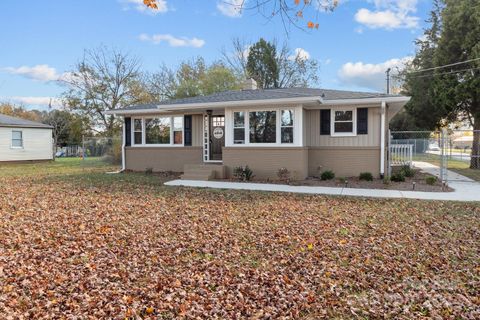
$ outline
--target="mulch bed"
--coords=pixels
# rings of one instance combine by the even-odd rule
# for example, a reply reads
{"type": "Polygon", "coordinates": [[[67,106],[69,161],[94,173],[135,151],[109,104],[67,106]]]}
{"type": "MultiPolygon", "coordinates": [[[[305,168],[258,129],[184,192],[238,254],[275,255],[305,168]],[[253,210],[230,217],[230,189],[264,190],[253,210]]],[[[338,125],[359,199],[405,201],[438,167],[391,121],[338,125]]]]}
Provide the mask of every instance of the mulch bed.
{"type": "MultiPolygon", "coordinates": [[[[318,177],[310,177],[304,180],[285,181],[281,180],[257,179],[255,177],[249,182],[256,183],[284,184],[295,186],[311,186],[334,187],[342,188],[345,187],[352,188],[373,189],[396,190],[412,191],[431,192],[451,192],[455,190],[447,186],[443,188],[441,181],[437,181],[432,185],[428,185],[425,181],[426,177],[432,176],[417,170],[413,178],[406,177],[405,182],[397,182],[391,181],[386,183],[381,179],[375,179],[372,181],[367,181],[361,180],[357,177],[341,178],[342,179],[337,178],[330,180],[322,180],[318,177]],[[413,182],[415,182],[415,189],[413,189],[413,182]]],[[[238,182],[238,180],[232,179],[224,179],[220,181],[238,182]]]]}

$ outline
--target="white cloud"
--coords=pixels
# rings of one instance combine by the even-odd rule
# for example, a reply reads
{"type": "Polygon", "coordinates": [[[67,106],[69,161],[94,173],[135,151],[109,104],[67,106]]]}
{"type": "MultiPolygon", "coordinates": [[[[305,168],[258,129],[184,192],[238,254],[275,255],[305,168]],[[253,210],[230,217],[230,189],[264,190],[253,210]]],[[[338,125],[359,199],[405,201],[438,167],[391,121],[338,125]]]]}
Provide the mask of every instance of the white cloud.
{"type": "Polygon", "coordinates": [[[58,80],[62,76],[57,73],[56,69],[45,64],[40,65],[36,65],[32,67],[28,66],[22,66],[17,68],[13,67],[9,67],[2,69],[7,72],[11,74],[20,75],[25,77],[31,79],[43,82],[54,81],[58,80]]]}
{"type": "Polygon", "coordinates": [[[413,29],[418,27],[420,18],[411,14],[416,12],[416,8],[418,0],[373,0],[375,10],[371,10],[364,8],[359,9],[355,15],[355,20],[359,23],[369,28],[376,29],[381,28],[391,30],[401,28],[413,29]]]}
{"type": "Polygon", "coordinates": [[[223,15],[234,18],[237,18],[242,16],[242,12],[243,6],[247,0],[221,0],[217,1],[217,8],[223,15]]]}
{"type": "Polygon", "coordinates": [[[360,62],[348,62],[342,66],[338,73],[339,78],[343,84],[353,86],[379,91],[385,91],[386,83],[385,79],[386,75],[385,73],[388,68],[392,68],[392,73],[394,75],[397,67],[401,69],[407,62],[411,61],[412,57],[405,57],[403,58],[399,58],[391,59],[381,63],[376,64],[372,64],[360,62]]]}
{"type": "Polygon", "coordinates": [[[48,97],[46,96],[42,97],[16,96],[12,96],[10,97],[6,97],[0,98],[4,101],[8,101],[19,104],[22,104],[30,106],[40,106],[47,107],[51,104],[53,108],[58,108],[62,106],[62,104],[61,99],[53,97],[48,97]]]}
{"type": "Polygon", "coordinates": [[[306,60],[310,59],[310,53],[304,49],[302,48],[296,48],[294,51],[294,55],[290,56],[289,59],[294,60],[298,58],[302,60],[306,60]]]}
{"type": "Polygon", "coordinates": [[[148,14],[153,14],[164,13],[170,10],[169,9],[169,8],[166,0],[157,0],[157,5],[158,9],[152,9],[147,7],[143,2],[143,0],[119,0],[123,5],[123,9],[126,10],[134,9],[140,12],[148,14]]]}
{"type": "Polygon", "coordinates": [[[162,42],[167,42],[170,46],[175,47],[189,47],[200,48],[205,45],[205,41],[196,37],[192,38],[182,37],[178,38],[173,36],[169,34],[155,34],[151,35],[145,34],[141,34],[138,38],[142,41],[150,42],[154,44],[159,44],[162,42]]]}

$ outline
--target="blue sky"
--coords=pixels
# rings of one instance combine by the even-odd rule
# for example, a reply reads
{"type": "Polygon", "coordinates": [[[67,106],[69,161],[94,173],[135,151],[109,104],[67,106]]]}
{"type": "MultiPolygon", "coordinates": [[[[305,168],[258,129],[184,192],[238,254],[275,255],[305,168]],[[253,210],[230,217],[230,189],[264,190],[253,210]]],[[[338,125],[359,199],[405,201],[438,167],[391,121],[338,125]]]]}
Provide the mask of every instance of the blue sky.
{"type": "Polygon", "coordinates": [[[320,73],[321,87],[338,89],[384,91],[385,68],[400,65],[415,53],[413,41],[421,35],[432,1],[424,0],[341,0],[334,13],[320,13],[318,17],[319,29],[307,32],[293,28],[287,36],[279,19],[268,22],[260,15],[253,11],[239,12],[225,2],[237,3],[242,0],[159,0],[160,10],[154,13],[143,7],[140,0],[37,0],[33,1],[1,0],[0,5],[0,38],[2,45],[0,52],[0,101],[8,101],[23,104],[29,108],[45,108],[50,98],[58,97],[65,89],[54,80],[69,71],[82,56],[84,49],[91,49],[103,45],[121,50],[136,56],[140,59],[145,70],[154,71],[163,63],[174,67],[183,60],[202,55],[209,62],[220,58],[222,47],[230,48],[231,38],[238,37],[253,42],[262,37],[268,40],[287,40],[291,48],[301,50],[308,57],[318,59],[321,65],[320,73]]]}

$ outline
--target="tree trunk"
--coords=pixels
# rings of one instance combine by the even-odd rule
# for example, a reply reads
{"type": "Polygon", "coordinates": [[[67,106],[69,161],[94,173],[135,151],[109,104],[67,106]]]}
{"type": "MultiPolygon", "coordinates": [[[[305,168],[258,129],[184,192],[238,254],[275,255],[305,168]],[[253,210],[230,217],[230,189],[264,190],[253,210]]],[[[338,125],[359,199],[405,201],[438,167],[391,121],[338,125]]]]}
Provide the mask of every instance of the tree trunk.
{"type": "Polygon", "coordinates": [[[480,113],[476,113],[474,116],[473,135],[473,140],[471,156],[470,167],[471,169],[475,169],[480,170],[480,113]]]}

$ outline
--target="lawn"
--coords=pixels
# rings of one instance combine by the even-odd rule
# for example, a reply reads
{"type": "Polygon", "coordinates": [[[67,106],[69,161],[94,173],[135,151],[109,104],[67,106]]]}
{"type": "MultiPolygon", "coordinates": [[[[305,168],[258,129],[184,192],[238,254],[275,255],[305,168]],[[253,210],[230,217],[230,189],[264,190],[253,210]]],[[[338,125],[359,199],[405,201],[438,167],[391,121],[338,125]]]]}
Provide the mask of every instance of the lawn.
{"type": "Polygon", "coordinates": [[[262,319],[287,318],[310,319],[378,319],[382,318],[409,319],[427,318],[480,319],[480,204],[465,203],[369,199],[163,187],[160,176],[140,174],[104,174],[115,168],[100,162],[87,166],[78,160],[61,160],[54,163],[0,166],[0,313],[6,319],[262,319]]]}

